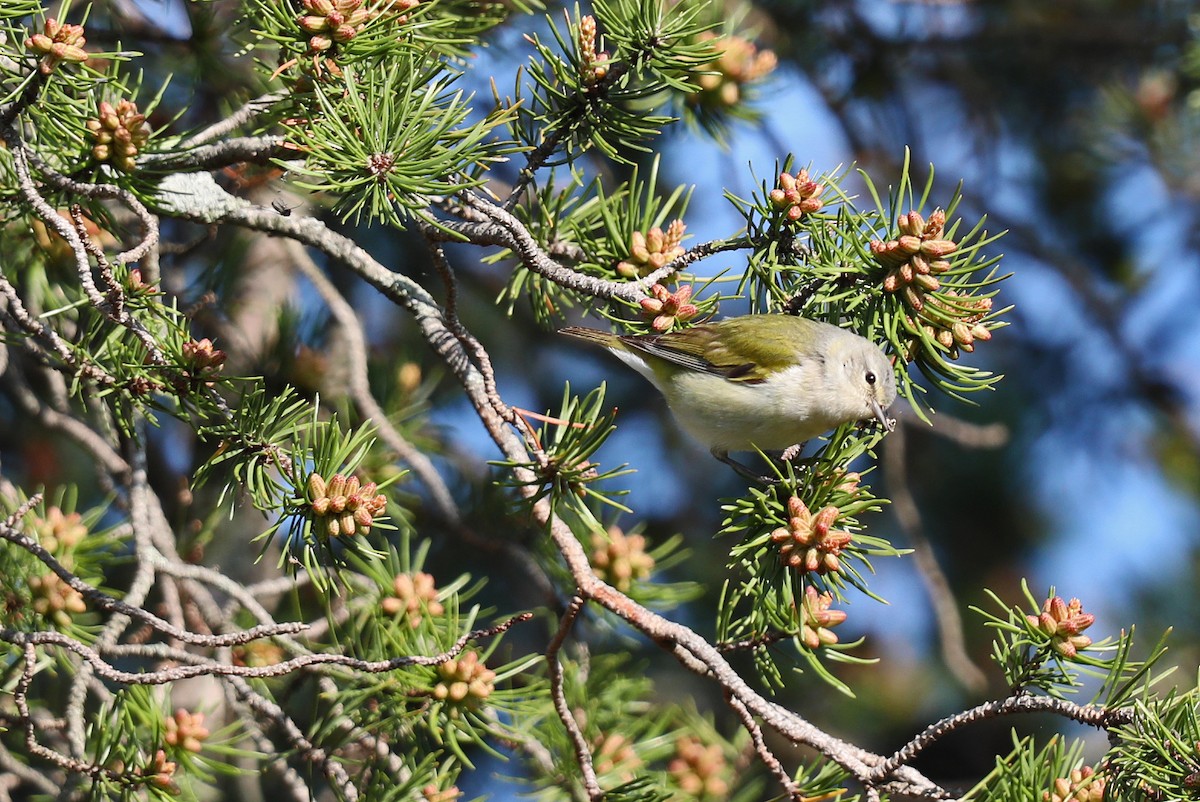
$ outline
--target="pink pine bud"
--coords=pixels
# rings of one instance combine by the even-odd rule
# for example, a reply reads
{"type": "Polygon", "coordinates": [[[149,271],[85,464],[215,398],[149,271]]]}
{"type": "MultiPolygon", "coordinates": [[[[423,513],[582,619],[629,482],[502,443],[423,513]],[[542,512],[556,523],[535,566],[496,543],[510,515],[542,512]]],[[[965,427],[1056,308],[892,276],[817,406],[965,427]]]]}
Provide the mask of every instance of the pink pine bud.
{"type": "Polygon", "coordinates": [[[920,251],[927,256],[937,259],[953,253],[957,250],[957,244],[948,240],[926,240],[920,243],[920,251]]]}

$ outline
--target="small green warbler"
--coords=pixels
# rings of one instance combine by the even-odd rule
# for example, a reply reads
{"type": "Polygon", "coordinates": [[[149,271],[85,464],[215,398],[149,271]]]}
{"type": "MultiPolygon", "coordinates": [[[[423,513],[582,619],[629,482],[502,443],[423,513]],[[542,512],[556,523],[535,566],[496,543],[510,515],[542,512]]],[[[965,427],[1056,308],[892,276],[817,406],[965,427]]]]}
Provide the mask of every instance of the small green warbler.
{"type": "Polygon", "coordinates": [[[669,333],[621,336],[590,328],[566,327],[562,334],[604,347],[655,385],[664,396],[676,419],[689,434],[709,447],[715,457],[740,468],[727,453],[747,450],[782,451],[847,422],[875,418],[889,431],[895,426],[885,413],[897,395],[891,362],[876,345],[861,336],[829,324],[783,314],[753,314],[712,322],[669,333]]]}

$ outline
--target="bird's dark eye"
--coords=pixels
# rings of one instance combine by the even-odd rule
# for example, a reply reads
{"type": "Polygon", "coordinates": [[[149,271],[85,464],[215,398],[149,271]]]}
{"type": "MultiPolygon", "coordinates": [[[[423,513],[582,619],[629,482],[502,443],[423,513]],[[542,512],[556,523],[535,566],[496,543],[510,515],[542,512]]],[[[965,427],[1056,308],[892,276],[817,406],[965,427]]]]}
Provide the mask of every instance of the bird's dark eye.
{"type": "Polygon", "coordinates": [[[865,379],[868,384],[873,386],[876,382],[876,377],[874,373],[869,370],[865,375],[865,379]]]}

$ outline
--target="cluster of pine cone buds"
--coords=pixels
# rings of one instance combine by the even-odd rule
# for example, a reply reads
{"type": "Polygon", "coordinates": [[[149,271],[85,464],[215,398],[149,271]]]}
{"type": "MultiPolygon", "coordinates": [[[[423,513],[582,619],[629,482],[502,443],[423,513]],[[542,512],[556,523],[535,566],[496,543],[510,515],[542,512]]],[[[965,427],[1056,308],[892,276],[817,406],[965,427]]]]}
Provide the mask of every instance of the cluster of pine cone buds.
{"type": "Polygon", "coordinates": [[[629,257],[619,262],[616,268],[618,274],[623,278],[634,279],[646,276],[684,254],[684,250],[681,245],[686,226],[681,220],[675,220],[670,224],[665,232],[659,227],[654,227],[646,234],[634,232],[631,237],[629,257]]]}
{"type": "Polygon", "coordinates": [[[494,685],[496,674],[482,663],[477,652],[467,652],[457,659],[453,659],[439,665],[437,669],[440,680],[434,688],[433,695],[436,699],[450,702],[474,709],[483,703],[495,689],[494,685]]]}
{"type": "Polygon", "coordinates": [[[888,270],[881,285],[886,292],[898,294],[908,308],[905,317],[906,327],[913,336],[907,350],[906,358],[913,359],[918,351],[922,331],[956,358],[960,350],[972,352],[976,341],[990,341],[992,333],[982,321],[992,309],[992,298],[977,298],[959,294],[951,289],[944,290],[938,276],[949,270],[952,264],[944,258],[958,251],[958,244],[944,237],[945,213],[938,208],[926,219],[914,210],[898,217],[899,238],[885,242],[876,240],[869,244],[875,261],[888,270]]]}
{"type": "Polygon", "coordinates": [[[308,41],[309,52],[313,54],[326,52],[336,43],[345,43],[352,39],[366,22],[373,16],[363,0],[300,0],[305,13],[297,17],[297,23],[303,30],[311,35],[308,41]]]}
{"type": "Polygon", "coordinates": [[[209,729],[204,724],[205,714],[200,712],[194,713],[182,708],[175,710],[173,716],[165,721],[164,741],[168,744],[195,753],[199,753],[203,747],[203,743],[210,735],[209,729]]]}
{"type": "Polygon", "coordinates": [[[191,340],[183,344],[181,349],[182,355],[190,370],[194,376],[211,376],[221,371],[228,355],[223,350],[215,348],[213,343],[208,337],[198,340],[191,340]]]}
{"type": "Polygon", "coordinates": [[[829,504],[814,515],[800,498],[791,496],[787,505],[789,518],[786,526],[775,529],[770,536],[773,542],[780,546],[780,558],[790,568],[823,574],[841,571],[839,556],[852,539],[851,532],[831,529],[840,512],[838,507],[829,504]]]}
{"type": "Polygon", "coordinates": [[[28,578],[28,587],[32,595],[32,606],[35,612],[51,620],[61,627],[70,626],[73,615],[84,613],[87,608],[82,595],[56,574],[49,573],[28,578]]]}
{"type": "MultiPolygon", "coordinates": [[[[751,42],[739,36],[728,36],[716,46],[720,48],[719,55],[712,61],[700,68],[697,80],[699,91],[688,98],[693,104],[714,109],[728,109],[737,105],[742,98],[742,86],[763,78],[777,67],[777,58],[771,50],[760,50],[751,42]]],[[[699,35],[700,41],[714,41],[719,37],[710,31],[699,35]]]]}
{"type": "Polygon", "coordinates": [[[232,652],[232,661],[234,665],[253,667],[261,667],[275,664],[281,662],[286,658],[282,647],[270,640],[261,639],[233,647],[232,652]]]}
{"type": "Polygon", "coordinates": [[[400,573],[394,576],[392,594],[381,598],[380,606],[383,612],[391,616],[403,613],[409,626],[415,629],[423,619],[423,614],[438,616],[444,612],[444,607],[438,599],[438,593],[433,577],[427,573],[419,571],[412,573],[400,573]]]}
{"type": "Polygon", "coordinates": [[[42,33],[35,34],[26,41],[26,46],[32,51],[41,55],[42,59],[39,69],[42,74],[49,75],[60,62],[80,63],[87,60],[89,54],[83,49],[86,42],[83,26],[58,22],[55,18],[47,18],[44,24],[42,33]]]}
{"type": "Polygon", "coordinates": [[[166,750],[159,748],[148,765],[137,770],[138,774],[147,778],[148,784],[171,795],[179,795],[181,790],[174,780],[177,769],[176,762],[168,760],[166,750]]]}
{"type": "Polygon", "coordinates": [[[923,293],[937,291],[941,286],[936,276],[949,270],[952,265],[943,258],[957,251],[957,243],[942,237],[946,214],[938,208],[931,215],[927,222],[919,212],[913,211],[898,216],[897,224],[901,235],[897,239],[884,242],[876,240],[870,243],[871,252],[877,262],[889,270],[883,281],[884,290],[891,293],[900,292],[911,307],[918,311],[923,307],[923,293]]]}
{"type": "Polygon", "coordinates": [[[1095,622],[1095,615],[1083,612],[1081,600],[1074,598],[1066,603],[1061,597],[1055,596],[1045,600],[1040,614],[1027,616],[1028,623],[1045,635],[1050,637],[1051,647],[1060,655],[1069,659],[1075,657],[1078,651],[1091,646],[1092,640],[1081,633],[1095,622]]]}
{"type": "Polygon", "coordinates": [[[606,51],[596,51],[597,28],[595,18],[590,15],[585,15],[580,22],[579,34],[580,72],[585,86],[593,86],[608,76],[610,56],[606,51]]]}
{"type": "Polygon", "coordinates": [[[668,764],[668,772],[675,783],[688,798],[697,800],[712,799],[727,799],[729,790],[727,762],[719,744],[706,745],[693,736],[682,736],[676,743],[675,756],[668,764]]]}
{"type": "Polygon", "coordinates": [[[54,553],[66,552],[78,545],[89,532],[79,512],[65,513],[58,506],[50,506],[43,517],[34,516],[29,519],[29,524],[40,545],[48,551],[54,553]]]}
{"type": "Polygon", "coordinates": [[[814,650],[823,645],[831,645],[838,642],[838,635],[831,630],[845,621],[848,613],[830,608],[834,600],[830,592],[818,593],[816,589],[810,585],[805,588],[805,595],[801,602],[800,616],[801,622],[801,639],[809,650],[814,650]]]}
{"type": "Polygon", "coordinates": [[[322,534],[332,537],[340,536],[349,537],[359,533],[367,533],[377,517],[383,514],[386,507],[386,497],[376,492],[377,486],[373,481],[360,485],[358,478],[335,474],[328,482],[319,474],[315,472],[309,475],[307,486],[314,527],[322,534]]]}
{"type": "Polygon", "coordinates": [[[135,103],[122,99],[115,107],[107,101],[102,101],[99,106],[99,117],[87,120],[86,126],[95,142],[91,152],[96,162],[106,162],[122,172],[133,172],[136,166],[136,156],[148,141],[150,130],[144,114],[139,112],[135,103]]]}
{"type": "Polygon", "coordinates": [[[623,593],[628,592],[634,580],[644,580],[652,573],[655,563],[654,558],[646,552],[646,540],[641,534],[625,534],[619,527],[611,526],[606,533],[594,533],[592,537],[593,550],[590,561],[596,575],[623,593]]]}
{"type": "Polygon", "coordinates": [[[636,750],[633,741],[619,733],[609,733],[596,742],[593,749],[593,761],[595,770],[598,776],[612,775],[621,783],[632,782],[645,764],[636,750]]]}
{"type": "Polygon", "coordinates": [[[947,290],[938,297],[931,296],[922,321],[925,331],[950,352],[952,357],[957,357],[959,349],[972,353],[975,341],[986,341],[992,338],[991,332],[982,321],[992,309],[992,299],[988,297],[974,297],[959,295],[955,290],[947,290]]]}
{"type": "Polygon", "coordinates": [[[823,200],[819,197],[825,189],[824,185],[812,180],[806,169],[802,169],[794,175],[785,172],[780,174],[777,187],[768,194],[769,201],[775,209],[783,211],[790,222],[797,222],[805,213],[814,213],[822,208],[823,200]]]}
{"type": "Polygon", "coordinates": [[[124,282],[124,288],[128,296],[139,297],[157,295],[161,292],[154,284],[146,282],[140,268],[135,267],[130,269],[124,282]]]}
{"type": "Polygon", "coordinates": [[[324,54],[337,44],[343,44],[353,39],[367,23],[381,14],[393,14],[397,23],[406,22],[410,11],[419,5],[419,0],[391,0],[376,8],[364,0],[300,0],[304,11],[295,19],[300,28],[310,35],[308,42],[309,55],[324,54]]]}
{"type": "Polygon", "coordinates": [[[1052,791],[1044,791],[1042,795],[1043,802],[1103,802],[1106,783],[1105,778],[1098,775],[1092,767],[1086,766],[1079,769],[1072,770],[1069,777],[1058,777],[1054,782],[1052,791]]]}
{"type": "Polygon", "coordinates": [[[692,285],[683,285],[674,292],[670,292],[663,284],[655,284],[651,289],[651,296],[639,301],[644,314],[652,318],[651,326],[655,332],[668,332],[677,325],[690,320],[698,314],[698,307],[690,302],[693,291],[692,285]]]}

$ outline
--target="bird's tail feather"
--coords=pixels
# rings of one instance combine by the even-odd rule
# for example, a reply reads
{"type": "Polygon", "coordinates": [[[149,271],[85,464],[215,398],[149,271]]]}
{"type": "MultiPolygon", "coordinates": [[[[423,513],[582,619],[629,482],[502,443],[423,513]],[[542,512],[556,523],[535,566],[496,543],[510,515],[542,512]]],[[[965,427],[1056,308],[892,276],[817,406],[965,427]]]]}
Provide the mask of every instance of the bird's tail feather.
{"type": "Polygon", "coordinates": [[[612,348],[617,342],[617,337],[612,333],[596,329],[574,326],[569,326],[560,329],[558,333],[572,338],[581,340],[605,347],[612,348]]]}

